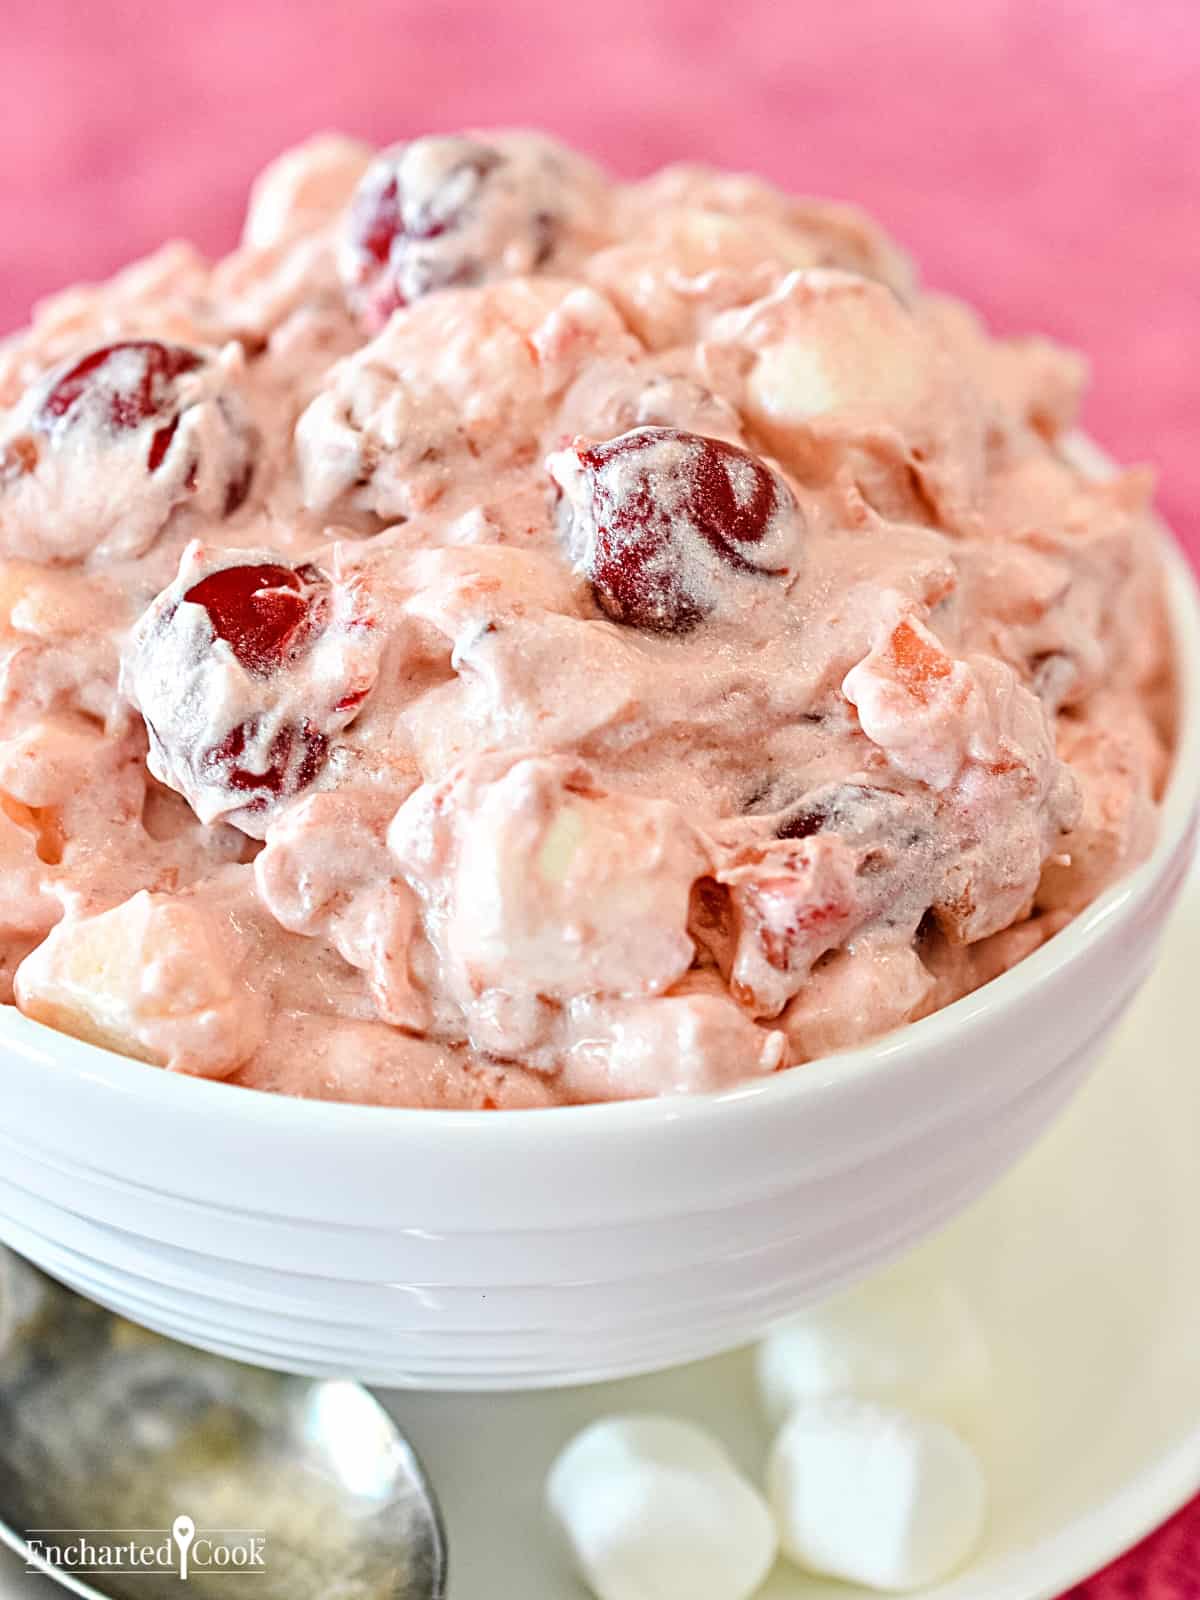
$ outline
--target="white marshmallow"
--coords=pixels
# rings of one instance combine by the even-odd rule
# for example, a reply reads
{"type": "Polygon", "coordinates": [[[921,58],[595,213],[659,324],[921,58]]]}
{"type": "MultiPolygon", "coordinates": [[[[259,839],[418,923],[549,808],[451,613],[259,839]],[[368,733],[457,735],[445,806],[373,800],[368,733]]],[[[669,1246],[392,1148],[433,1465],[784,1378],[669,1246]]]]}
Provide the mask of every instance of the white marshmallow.
{"type": "Polygon", "coordinates": [[[721,1446],[705,1431],[682,1421],[656,1415],[603,1419],[579,1433],[557,1458],[547,1481],[547,1500],[551,1513],[564,1534],[580,1576],[601,1600],[743,1600],[758,1588],[773,1563],[778,1543],[765,1500],[739,1473],[721,1446]]]}
{"type": "Polygon", "coordinates": [[[918,1266],[904,1262],[775,1327],[758,1348],[757,1371],[763,1406],[772,1427],[779,1427],[796,1407],[808,1401],[841,1393],[854,1394],[910,1408],[960,1426],[976,1422],[991,1381],[991,1360],[985,1338],[966,1300],[952,1283],[918,1266]]]}
{"type": "Polygon", "coordinates": [[[977,1545],[984,1523],[987,1485],[976,1454],[948,1427],[871,1401],[839,1396],[813,1402],[795,1412],[775,1442],[768,1465],[767,1486],[782,1549],[795,1562],[808,1570],[883,1590],[907,1591],[935,1583],[960,1565],[977,1545]]]}

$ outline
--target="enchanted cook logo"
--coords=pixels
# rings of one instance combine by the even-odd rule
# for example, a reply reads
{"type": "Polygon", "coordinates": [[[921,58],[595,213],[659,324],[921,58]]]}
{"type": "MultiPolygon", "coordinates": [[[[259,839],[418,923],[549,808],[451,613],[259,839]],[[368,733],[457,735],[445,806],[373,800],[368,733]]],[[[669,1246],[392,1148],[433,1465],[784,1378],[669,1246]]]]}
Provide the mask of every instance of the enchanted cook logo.
{"type": "Polygon", "coordinates": [[[169,1529],[78,1530],[56,1529],[32,1529],[26,1534],[27,1570],[69,1573],[74,1576],[143,1575],[170,1571],[186,1582],[193,1572],[239,1571],[246,1574],[266,1571],[266,1536],[261,1530],[227,1529],[202,1533],[189,1515],[177,1516],[169,1529]]]}

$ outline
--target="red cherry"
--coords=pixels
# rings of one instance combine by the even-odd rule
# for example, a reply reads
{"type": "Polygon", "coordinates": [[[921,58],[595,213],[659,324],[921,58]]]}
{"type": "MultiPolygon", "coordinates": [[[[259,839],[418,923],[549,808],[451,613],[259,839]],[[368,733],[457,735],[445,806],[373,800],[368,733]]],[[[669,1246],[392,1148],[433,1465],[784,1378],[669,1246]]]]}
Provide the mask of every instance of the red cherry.
{"type": "Polygon", "coordinates": [[[185,554],[180,575],[151,604],[134,629],[123,665],[123,683],[149,730],[154,775],[183,795],[206,822],[218,815],[258,837],[279,805],[312,785],[321,775],[339,734],[356,719],[376,683],[385,642],[369,581],[362,572],[328,573],[310,561],[292,565],[264,551],[216,552],[193,544],[185,554]]]}
{"type": "Polygon", "coordinates": [[[272,797],[295,794],[312,784],[328,757],[329,741],[307,718],[299,727],[284,726],[278,731],[269,748],[265,771],[253,771],[238,764],[256,730],[255,723],[242,723],[231,729],[219,744],[204,752],[201,760],[210,780],[214,779],[228,789],[256,796],[247,802],[246,810],[263,810],[272,797]]]}
{"type": "Polygon", "coordinates": [[[847,783],[829,786],[810,793],[776,824],[775,835],[779,840],[802,840],[827,831],[860,841],[887,834],[907,848],[919,842],[923,818],[914,801],[893,790],[858,783],[847,783]]]}
{"type": "Polygon", "coordinates": [[[253,477],[254,469],[253,460],[248,457],[240,471],[236,472],[228,481],[223,507],[223,515],[228,518],[246,501],[253,477]]]}
{"type": "Polygon", "coordinates": [[[381,326],[391,312],[432,289],[477,281],[485,266],[467,250],[450,246],[427,254],[419,248],[460,229],[468,215],[482,203],[486,180],[503,158],[490,147],[460,138],[438,141],[450,158],[441,162],[440,183],[423,193],[404,186],[402,160],[407,145],[385,153],[367,172],[352,201],[347,231],[348,257],[354,284],[365,291],[371,320],[381,326]]]}
{"type": "Polygon", "coordinates": [[[533,202],[525,209],[497,197],[489,179],[506,164],[506,157],[496,148],[464,137],[431,137],[385,151],[366,172],[350,205],[341,263],[348,291],[373,330],[381,327],[391,313],[435,289],[480,283],[494,266],[487,256],[493,224],[524,230],[530,270],[544,263],[553,248],[558,223],[549,211],[533,202]]]}
{"type": "Polygon", "coordinates": [[[387,264],[395,238],[403,232],[403,218],[399,201],[399,179],[393,172],[380,184],[360,187],[353,198],[347,233],[353,248],[382,267],[387,264]]]}
{"type": "Polygon", "coordinates": [[[833,787],[806,798],[798,807],[785,816],[776,828],[776,837],[785,840],[808,838],[831,827],[836,831],[842,831],[851,817],[869,814],[878,808],[880,794],[892,795],[892,791],[879,791],[863,785],[848,784],[833,787]]]}
{"type": "Polygon", "coordinates": [[[276,671],[300,651],[320,625],[328,583],[321,572],[310,565],[297,569],[271,564],[226,567],[209,574],[185,593],[184,600],[205,607],[216,636],[228,643],[240,665],[261,677],[276,671]]]}
{"type": "Polygon", "coordinates": [[[852,907],[844,898],[810,898],[811,891],[802,879],[781,876],[763,881],[747,888],[743,895],[743,912],[753,926],[767,964],[781,973],[791,970],[797,949],[808,936],[834,930],[850,916],[852,907]]]}
{"type": "Polygon", "coordinates": [[[789,567],[776,564],[781,526],[796,507],[789,491],[769,468],[750,453],[719,440],[666,427],[642,427],[601,444],[577,447],[576,455],[584,474],[583,516],[589,527],[571,529],[574,544],[587,548],[584,563],[598,604],[613,620],[655,632],[684,633],[695,627],[714,608],[720,569],[754,577],[784,575],[789,567]]]}
{"type": "Polygon", "coordinates": [[[107,396],[107,422],[115,432],[132,431],[148,421],[163,417],[162,425],[153,432],[147,457],[147,470],[154,471],[161,465],[177,428],[180,416],[171,410],[175,380],[202,365],[202,358],[192,350],[155,341],[125,341],[95,349],[58,377],[42,401],[36,418],[46,432],[70,417],[85,397],[99,389],[107,396]],[[113,383],[112,365],[119,358],[125,370],[121,384],[113,383]]]}
{"type": "Polygon", "coordinates": [[[782,821],[776,828],[776,837],[782,840],[793,840],[811,837],[825,828],[829,819],[828,813],[820,809],[801,808],[782,821]]]}

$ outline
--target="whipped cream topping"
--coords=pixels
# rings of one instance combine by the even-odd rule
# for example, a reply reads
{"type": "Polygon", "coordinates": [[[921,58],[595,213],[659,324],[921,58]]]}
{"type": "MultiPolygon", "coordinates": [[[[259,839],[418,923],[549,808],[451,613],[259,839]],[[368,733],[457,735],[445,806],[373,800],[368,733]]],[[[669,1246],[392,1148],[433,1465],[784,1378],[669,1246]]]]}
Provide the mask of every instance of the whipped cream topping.
{"type": "Polygon", "coordinates": [[[1074,428],[1082,375],[1078,359],[1041,340],[993,340],[962,305],[921,293],[905,256],[855,210],[784,196],[759,181],[685,166],[623,185],[538,134],[430,136],[381,152],[328,135],[282,157],[255,184],[242,247],[214,265],[175,245],[102,285],[56,297],[0,353],[0,986],[29,1016],[162,1066],[294,1094],[427,1106],[526,1106],[709,1089],[800,1064],[926,1014],[1021,960],[1148,851],[1170,753],[1172,692],[1147,474],[1098,475],[1074,428]]]}

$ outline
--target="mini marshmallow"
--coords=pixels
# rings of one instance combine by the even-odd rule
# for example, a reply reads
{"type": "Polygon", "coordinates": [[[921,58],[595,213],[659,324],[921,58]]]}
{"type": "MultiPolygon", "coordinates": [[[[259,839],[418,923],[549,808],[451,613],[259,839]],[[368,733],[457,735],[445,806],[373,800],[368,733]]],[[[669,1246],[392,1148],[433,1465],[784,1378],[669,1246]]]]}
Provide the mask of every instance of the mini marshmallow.
{"type": "Polygon", "coordinates": [[[759,1346],[756,1369],[764,1409],[773,1428],[781,1425],[796,1407],[815,1399],[846,1393],[907,1407],[959,1426],[976,1420],[992,1376],[990,1355],[982,1332],[968,1303],[952,1283],[913,1264],[902,1263],[776,1326],[759,1346]]]}
{"type": "Polygon", "coordinates": [[[778,1539],[764,1499],[737,1470],[721,1446],[705,1431],[685,1422],[662,1416],[634,1416],[600,1420],[577,1435],[558,1457],[547,1480],[547,1502],[552,1515],[564,1535],[578,1573],[600,1600],[744,1600],[759,1587],[774,1561],[778,1539]]]}
{"type": "Polygon", "coordinates": [[[949,1427],[875,1402],[839,1396],[812,1402],[795,1412],[776,1440],[768,1465],[767,1488],[783,1552],[805,1569],[882,1590],[907,1592],[937,1582],[963,1563],[978,1543],[985,1518],[986,1483],[976,1454],[949,1427]]]}

